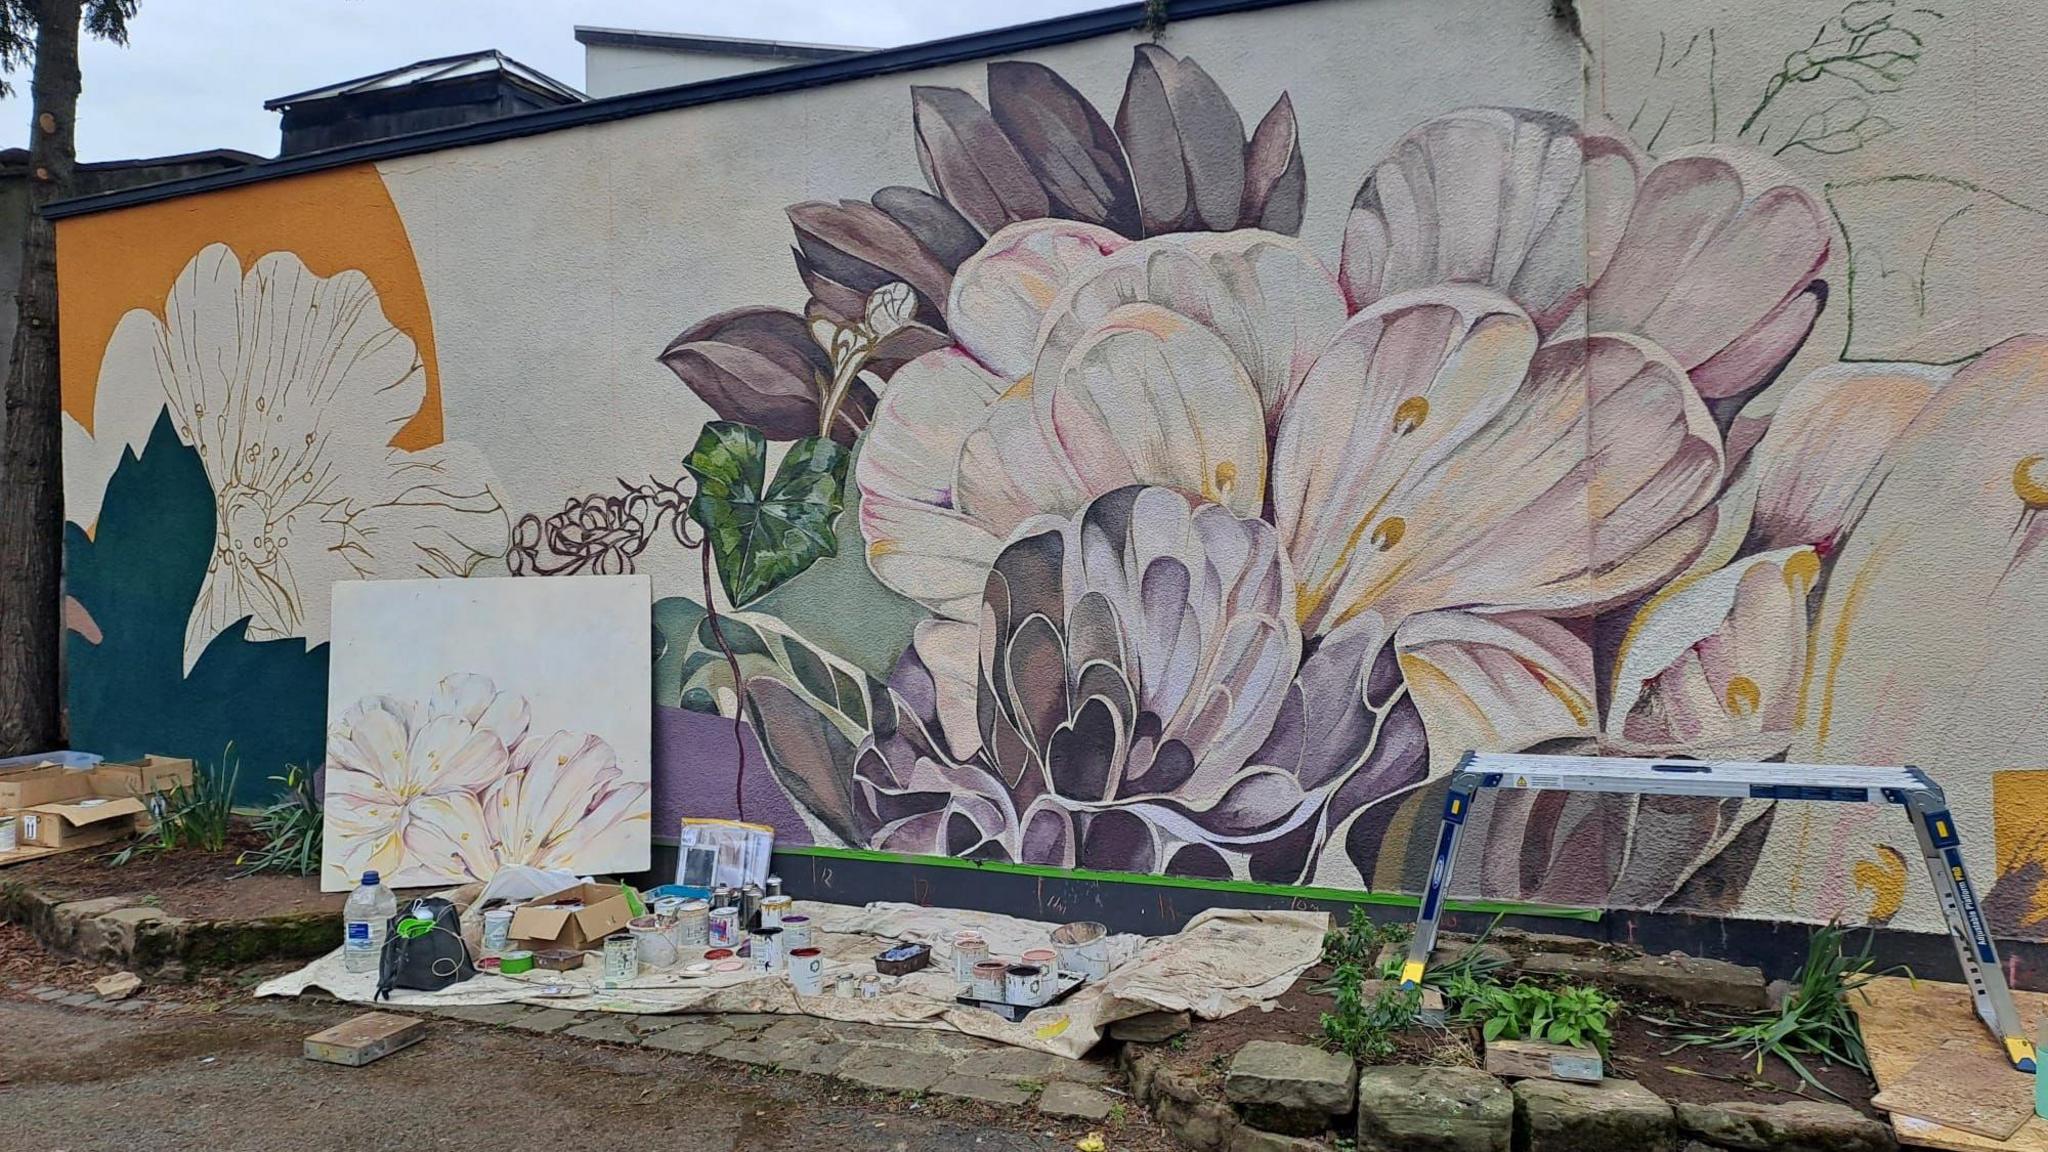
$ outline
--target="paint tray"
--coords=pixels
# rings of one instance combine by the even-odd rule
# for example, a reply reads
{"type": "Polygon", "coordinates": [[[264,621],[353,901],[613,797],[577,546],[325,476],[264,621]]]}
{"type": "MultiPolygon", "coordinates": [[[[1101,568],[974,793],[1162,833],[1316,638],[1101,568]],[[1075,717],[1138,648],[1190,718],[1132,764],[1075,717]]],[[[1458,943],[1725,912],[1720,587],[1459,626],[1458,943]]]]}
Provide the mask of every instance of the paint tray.
{"type": "Polygon", "coordinates": [[[966,994],[957,996],[956,1001],[964,1005],[986,1009],[1013,1023],[1020,1022],[1033,1011],[1060,1003],[1086,982],[1086,977],[1079,973],[1061,972],[1056,975],[1057,986],[1053,994],[1043,1005],[1018,1005],[1003,1001],[982,1000],[966,994]]]}

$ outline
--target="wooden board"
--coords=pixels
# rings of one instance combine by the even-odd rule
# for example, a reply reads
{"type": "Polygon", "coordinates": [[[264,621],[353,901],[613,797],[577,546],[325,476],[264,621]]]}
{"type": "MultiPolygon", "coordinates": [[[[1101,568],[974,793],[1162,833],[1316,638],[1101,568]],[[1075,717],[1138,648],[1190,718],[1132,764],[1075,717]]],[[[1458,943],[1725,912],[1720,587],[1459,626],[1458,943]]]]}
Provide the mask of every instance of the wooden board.
{"type": "MultiPolygon", "coordinates": [[[[1902,1083],[1929,1055],[1979,1054],[2004,1065],[2003,1049],[1977,1017],[1968,990],[1964,985],[1883,977],[1868,984],[1862,995],[1852,998],[1876,1081],[1882,1092],[1902,1083]]],[[[2048,1152],[2048,1120],[2032,1116],[2009,1138],[2003,1141],[1901,1114],[1892,1115],[1893,1126],[1900,1143],[1952,1152],[2048,1152]]],[[[2048,994],[2014,992],[2014,997],[2030,1036],[2037,1033],[2039,1020],[2048,1015],[2048,994]]],[[[1956,1085],[1957,1091],[1968,1096],[1973,1087],[1966,1080],[1956,1085]]]]}
{"type": "Polygon", "coordinates": [[[2034,1113],[2035,1077],[2012,1068],[2007,1060],[1972,1047],[1967,1040],[1950,1040],[1914,1067],[1905,1077],[1887,1087],[1872,1100],[1872,1105],[1891,1113],[1929,1121],[2002,1142],[2010,1138],[2034,1113]]]}
{"type": "Polygon", "coordinates": [[[304,1056],[309,1059],[353,1067],[363,1066],[423,1039],[426,1031],[426,1020],[386,1013],[373,1012],[360,1015],[308,1037],[304,1043],[304,1056]]]}

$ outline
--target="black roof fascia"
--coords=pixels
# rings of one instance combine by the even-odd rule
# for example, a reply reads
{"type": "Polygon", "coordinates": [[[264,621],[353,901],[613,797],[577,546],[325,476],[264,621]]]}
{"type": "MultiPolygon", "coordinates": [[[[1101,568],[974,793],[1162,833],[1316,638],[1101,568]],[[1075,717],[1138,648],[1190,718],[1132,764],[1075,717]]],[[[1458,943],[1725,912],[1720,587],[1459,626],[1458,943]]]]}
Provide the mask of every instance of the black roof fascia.
{"type": "MultiPolygon", "coordinates": [[[[1134,3],[1036,22],[841,58],[566,105],[555,108],[296,155],[233,170],[52,203],[41,210],[48,220],[74,217],[373,161],[505,140],[729,100],[794,91],[847,81],[1028,51],[1102,36],[1143,30],[1155,17],[1153,4],[1134,3]]],[[[1163,6],[1168,23],[1305,3],[1309,0],[1167,0],[1163,6]]]]}
{"type": "Polygon", "coordinates": [[[575,40],[587,46],[641,48],[769,59],[807,60],[831,60],[864,53],[871,49],[653,32],[580,26],[575,29],[575,40]]]}

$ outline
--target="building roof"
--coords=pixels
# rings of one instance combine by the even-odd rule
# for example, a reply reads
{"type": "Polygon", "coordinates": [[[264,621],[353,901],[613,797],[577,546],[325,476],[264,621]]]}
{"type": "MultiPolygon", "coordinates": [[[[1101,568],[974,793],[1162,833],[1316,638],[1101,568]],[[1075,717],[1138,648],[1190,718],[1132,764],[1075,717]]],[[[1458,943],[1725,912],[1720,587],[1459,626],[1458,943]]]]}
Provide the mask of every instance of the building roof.
{"type": "Polygon", "coordinates": [[[795,61],[817,61],[838,59],[871,51],[861,47],[790,42],[745,38],[607,28],[578,25],[574,28],[575,39],[587,46],[625,47],[665,51],[795,61]]]}
{"type": "Polygon", "coordinates": [[[264,104],[264,109],[275,111],[308,102],[398,89],[410,86],[501,73],[509,80],[553,97],[560,103],[578,103],[586,99],[583,93],[493,49],[421,61],[382,72],[268,100],[264,104]]]}
{"type": "MultiPolygon", "coordinates": [[[[238,169],[117,192],[70,198],[43,207],[45,218],[62,219],[362,163],[548,133],[651,114],[1037,50],[1106,35],[1125,35],[1152,27],[1162,16],[1154,2],[1138,2],[971,34],[688,84],[573,103],[526,113],[294,155],[238,169]]],[[[1163,0],[1165,20],[1175,22],[1304,3],[1308,0],[1163,0]]]]}

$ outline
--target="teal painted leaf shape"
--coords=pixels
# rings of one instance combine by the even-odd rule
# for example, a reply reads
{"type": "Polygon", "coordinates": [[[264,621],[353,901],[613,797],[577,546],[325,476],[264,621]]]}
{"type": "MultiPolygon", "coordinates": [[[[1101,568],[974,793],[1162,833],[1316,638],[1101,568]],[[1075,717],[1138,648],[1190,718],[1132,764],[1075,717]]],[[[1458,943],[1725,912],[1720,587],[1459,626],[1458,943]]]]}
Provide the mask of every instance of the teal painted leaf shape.
{"type": "Polygon", "coordinates": [[[684,465],[698,483],[689,512],[706,533],[727,599],[735,608],[746,605],[805,571],[817,560],[836,554],[837,546],[833,525],[842,508],[850,452],[836,443],[813,436],[794,441],[770,483],[767,479],[767,442],[759,430],[730,420],[707,422],[684,465]]]}

